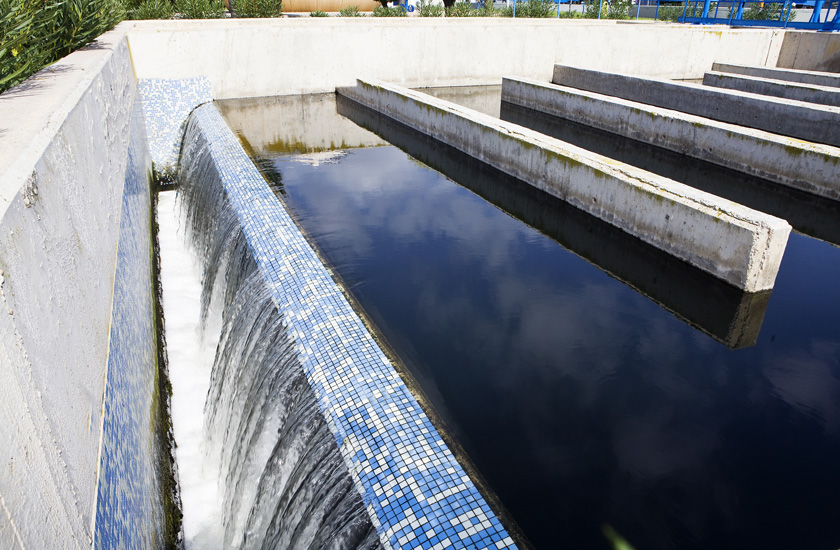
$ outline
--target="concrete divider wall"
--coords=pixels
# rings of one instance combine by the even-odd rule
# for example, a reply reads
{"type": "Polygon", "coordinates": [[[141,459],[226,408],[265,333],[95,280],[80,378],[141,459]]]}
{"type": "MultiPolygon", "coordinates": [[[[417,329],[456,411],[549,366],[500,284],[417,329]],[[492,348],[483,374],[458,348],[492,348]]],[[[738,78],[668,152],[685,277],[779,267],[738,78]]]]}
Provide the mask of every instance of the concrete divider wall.
{"type": "Polygon", "coordinates": [[[137,497],[148,502],[156,497],[148,475],[134,470],[150,460],[149,384],[134,381],[154,368],[155,356],[139,352],[134,336],[154,321],[146,317],[150,307],[149,166],[142,133],[128,169],[132,121],[137,122],[136,86],[124,33],[112,32],[103,36],[95,46],[73,54],[0,97],[0,309],[0,430],[2,465],[0,476],[0,547],[50,548],[139,547],[134,542],[153,536],[155,529],[140,517],[137,497]],[[122,526],[131,537],[95,537],[99,522],[122,526]],[[129,216],[125,182],[131,182],[134,199],[129,216]],[[118,422],[108,429],[105,410],[111,406],[118,422]],[[108,495],[99,494],[105,477],[115,480],[108,495]],[[114,295],[115,278],[127,276],[118,297],[114,295]],[[132,436],[118,427],[126,419],[136,428],[132,436]],[[117,255],[128,257],[119,276],[117,255]],[[128,384],[114,386],[113,371],[128,384]],[[113,406],[116,396],[133,407],[113,406]],[[132,235],[131,247],[119,236],[132,235]],[[126,295],[135,297],[132,303],[121,302],[126,295]],[[117,358],[131,357],[131,367],[117,358]],[[102,460],[102,452],[115,460],[102,460]],[[136,253],[125,256],[132,246],[136,253]]]}
{"type": "Polygon", "coordinates": [[[519,126],[414,91],[380,82],[360,81],[356,87],[339,89],[339,93],[449,145],[569,203],[739,288],[752,292],[772,288],[790,230],[787,222],[573,146],[519,126]]]}
{"type": "Polygon", "coordinates": [[[825,145],[815,144],[762,131],[711,120],[679,112],[572,88],[525,79],[504,78],[502,89],[502,100],[510,103],[570,120],[759,177],[833,200],[840,200],[840,149],[825,145]]]}
{"type": "Polygon", "coordinates": [[[840,106],[840,89],[832,87],[819,86],[751,76],[730,74],[714,71],[705,72],[702,85],[726,89],[743,91],[750,93],[837,107],[840,106]]]}
{"type": "Polygon", "coordinates": [[[763,78],[823,86],[828,86],[836,88],[840,88],[840,74],[812,71],[764,67],[758,67],[720,63],[713,63],[712,70],[724,73],[735,74],[739,74],[763,78]]]}
{"type": "Polygon", "coordinates": [[[552,83],[648,104],[677,111],[819,143],[840,146],[840,108],[830,107],[736,91],[710,88],[699,85],[641,77],[624,73],[610,73],[573,66],[557,64],[554,70],[552,83]]]}
{"type": "Polygon", "coordinates": [[[518,20],[487,18],[405,18],[395,19],[327,18],[274,20],[182,21],[133,22],[127,25],[135,71],[139,79],[166,79],[205,76],[210,80],[214,99],[307,93],[332,92],[336,87],[353,85],[358,77],[372,76],[410,87],[480,84],[499,84],[503,74],[515,74],[550,81],[553,63],[575,63],[607,71],[616,70],[662,78],[699,78],[717,61],[755,65],[774,65],[785,31],[769,29],[711,29],[706,27],[663,24],[618,24],[614,21],[518,20]]]}

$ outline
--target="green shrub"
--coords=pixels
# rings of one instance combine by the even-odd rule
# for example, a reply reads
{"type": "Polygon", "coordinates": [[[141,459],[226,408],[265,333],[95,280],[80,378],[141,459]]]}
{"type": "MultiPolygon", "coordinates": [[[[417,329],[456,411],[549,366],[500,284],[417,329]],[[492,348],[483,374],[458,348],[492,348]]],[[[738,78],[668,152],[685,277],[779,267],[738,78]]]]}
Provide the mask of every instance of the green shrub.
{"type": "Polygon", "coordinates": [[[444,15],[445,11],[443,4],[433,4],[424,0],[420,0],[416,6],[418,12],[421,17],[440,17],[444,15]]]}
{"type": "Polygon", "coordinates": [[[266,18],[277,17],[281,14],[282,8],[281,0],[232,0],[231,5],[231,9],[234,17],[241,18],[266,18]]]}
{"type": "Polygon", "coordinates": [[[401,7],[395,7],[379,6],[373,9],[372,16],[375,17],[403,17],[407,16],[406,10],[401,7]]]}
{"type": "Polygon", "coordinates": [[[588,3],[583,16],[587,18],[598,18],[600,13],[600,19],[631,19],[629,11],[631,6],[631,0],[599,0],[588,3]]]}
{"type": "Polygon", "coordinates": [[[329,17],[329,15],[325,12],[320,10],[310,12],[310,17],[329,17]]]}
{"type": "MultiPolygon", "coordinates": [[[[549,0],[529,0],[526,2],[516,2],[516,7],[515,16],[518,18],[539,18],[556,17],[555,4],[549,0]]],[[[506,17],[513,17],[513,6],[500,9],[500,15],[506,17]]]]}
{"type": "Polygon", "coordinates": [[[455,2],[451,7],[445,7],[445,13],[446,17],[467,17],[471,16],[473,11],[468,0],[463,1],[455,2]]]}
{"type": "Polygon", "coordinates": [[[224,17],[225,8],[220,0],[176,0],[176,9],[182,19],[203,19],[220,18],[224,17]]]}
{"type": "Polygon", "coordinates": [[[657,14],[657,20],[666,21],[677,22],[680,16],[682,17],[685,9],[683,5],[660,5],[657,14]]]}
{"type": "Polygon", "coordinates": [[[124,17],[124,10],[119,0],[0,0],[0,93],[22,81],[35,72],[94,40],[103,33],[109,30],[124,17]]]}
{"type": "MultiPolygon", "coordinates": [[[[762,6],[757,3],[751,3],[743,12],[742,19],[747,20],[773,20],[778,21],[782,19],[782,11],[784,8],[784,4],[778,3],[764,3],[762,6]]],[[[791,9],[787,16],[787,21],[791,21],[796,16],[796,11],[791,9]]]]}
{"type": "Polygon", "coordinates": [[[344,8],[339,11],[339,16],[344,17],[360,17],[364,16],[360,12],[358,6],[354,6],[356,5],[344,8]]]}
{"type": "Polygon", "coordinates": [[[128,19],[143,20],[171,19],[174,14],[174,8],[170,0],[144,0],[138,6],[134,6],[127,10],[126,14],[128,19]]]}

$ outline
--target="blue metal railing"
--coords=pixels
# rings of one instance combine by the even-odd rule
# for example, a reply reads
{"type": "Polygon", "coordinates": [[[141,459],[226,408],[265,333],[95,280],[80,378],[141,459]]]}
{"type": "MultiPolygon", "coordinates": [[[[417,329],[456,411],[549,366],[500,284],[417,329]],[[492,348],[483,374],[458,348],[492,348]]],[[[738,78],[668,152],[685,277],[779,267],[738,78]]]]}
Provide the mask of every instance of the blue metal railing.
{"type": "MultiPolygon", "coordinates": [[[[840,31],[840,0],[811,0],[807,2],[797,2],[797,4],[813,5],[813,12],[809,21],[791,21],[791,12],[794,4],[793,0],[719,0],[715,2],[708,0],[692,0],[684,4],[683,15],[678,18],[679,22],[698,24],[724,24],[736,26],[765,26],[826,31],[840,31]],[[764,14],[766,18],[761,19],[749,18],[744,20],[745,8],[749,16],[750,5],[764,8],[764,14]]],[[[661,0],[657,0],[657,8],[653,19],[658,19],[661,0]]]]}

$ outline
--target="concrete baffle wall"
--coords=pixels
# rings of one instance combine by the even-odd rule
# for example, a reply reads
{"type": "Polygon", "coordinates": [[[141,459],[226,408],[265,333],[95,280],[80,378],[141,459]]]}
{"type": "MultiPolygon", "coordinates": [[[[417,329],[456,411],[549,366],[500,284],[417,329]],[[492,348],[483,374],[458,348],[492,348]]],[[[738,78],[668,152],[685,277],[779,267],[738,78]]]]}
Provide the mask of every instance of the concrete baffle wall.
{"type": "Polygon", "coordinates": [[[740,75],[714,71],[705,72],[702,85],[732,90],[736,90],[756,94],[837,107],[840,106],[840,89],[833,87],[820,86],[752,76],[740,75]]]}
{"type": "Polygon", "coordinates": [[[611,73],[579,67],[557,64],[554,70],[553,83],[704,117],[810,141],[840,147],[840,108],[782,99],[737,91],[712,88],[696,84],[641,77],[624,73],[611,73]]]}
{"type": "Polygon", "coordinates": [[[772,289],[791,227],[785,221],[571,145],[527,129],[421,93],[382,82],[360,80],[356,87],[339,89],[339,93],[453,147],[573,205],[747,292],[772,289]]]}
{"type": "Polygon", "coordinates": [[[840,149],[826,145],[812,143],[767,132],[717,121],[680,112],[559,85],[518,78],[504,78],[502,89],[502,100],[517,105],[583,124],[775,182],[796,189],[834,200],[840,200],[840,171],[838,164],[840,149]]]}
{"type": "Polygon", "coordinates": [[[712,66],[712,71],[733,74],[739,74],[749,76],[820,86],[828,86],[836,88],[840,88],[840,74],[815,71],[764,67],[760,67],[720,63],[715,62],[712,66]]]}

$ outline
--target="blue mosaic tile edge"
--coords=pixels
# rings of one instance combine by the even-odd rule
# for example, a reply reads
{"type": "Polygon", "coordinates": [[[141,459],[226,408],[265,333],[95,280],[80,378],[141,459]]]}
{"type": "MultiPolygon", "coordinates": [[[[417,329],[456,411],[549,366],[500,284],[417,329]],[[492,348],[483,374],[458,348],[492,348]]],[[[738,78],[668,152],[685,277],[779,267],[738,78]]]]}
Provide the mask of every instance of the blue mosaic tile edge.
{"type": "Polygon", "coordinates": [[[138,86],[143,99],[143,107],[150,153],[156,175],[162,180],[172,180],[176,176],[182,138],[187,119],[194,108],[201,104],[212,101],[211,86],[206,76],[180,79],[146,79],[138,81],[138,86]]]}
{"type": "Polygon", "coordinates": [[[151,228],[151,195],[149,169],[151,164],[143,128],[142,112],[139,97],[135,101],[130,126],[130,137],[120,219],[107,369],[107,384],[103,409],[103,429],[93,549],[114,548],[138,549],[158,546],[164,520],[156,464],[155,435],[152,431],[152,405],[157,383],[153,291],[149,283],[153,272],[149,252],[151,228]]]}
{"type": "Polygon", "coordinates": [[[512,549],[516,546],[363,324],[280,201],[279,202],[213,104],[198,107],[192,115],[202,129],[227,194],[277,306],[295,341],[301,364],[356,487],[385,548],[441,549],[445,548],[512,549]]]}

